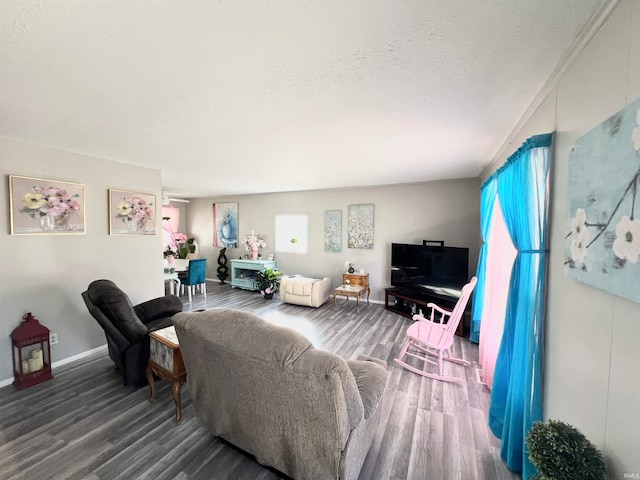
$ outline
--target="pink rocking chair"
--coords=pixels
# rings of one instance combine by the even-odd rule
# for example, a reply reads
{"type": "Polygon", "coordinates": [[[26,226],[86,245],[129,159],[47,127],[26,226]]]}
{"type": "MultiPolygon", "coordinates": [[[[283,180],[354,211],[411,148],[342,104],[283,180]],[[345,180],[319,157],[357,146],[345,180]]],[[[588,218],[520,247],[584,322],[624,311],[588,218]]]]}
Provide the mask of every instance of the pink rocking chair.
{"type": "Polygon", "coordinates": [[[423,376],[445,381],[462,382],[462,378],[443,375],[444,360],[467,366],[470,362],[463,359],[451,357],[450,351],[453,341],[455,332],[462,318],[466,305],[477,282],[475,275],[462,289],[462,294],[452,311],[445,310],[432,302],[426,306],[432,309],[428,319],[420,315],[414,315],[412,319],[417,321],[409,327],[406,334],[407,338],[398,357],[394,361],[406,369],[423,376]],[[419,369],[406,363],[402,358],[410,356],[429,364],[437,365],[439,369],[438,374],[428,372],[423,369],[419,369]],[[431,360],[428,356],[437,357],[437,361],[431,360]],[[408,352],[410,348],[418,353],[408,352]]]}

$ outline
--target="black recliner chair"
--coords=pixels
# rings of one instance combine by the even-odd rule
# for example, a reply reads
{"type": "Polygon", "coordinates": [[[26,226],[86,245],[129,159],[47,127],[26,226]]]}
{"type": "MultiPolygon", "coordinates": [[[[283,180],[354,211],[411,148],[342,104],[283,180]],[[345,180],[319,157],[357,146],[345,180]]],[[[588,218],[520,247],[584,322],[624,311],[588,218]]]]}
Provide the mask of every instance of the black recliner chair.
{"type": "Polygon", "coordinates": [[[149,333],[172,325],[172,317],[183,310],[183,305],[178,297],[171,295],[150,300],[133,307],[129,298],[113,281],[103,279],[92,282],[82,296],[91,314],[98,322],[104,330],[108,345],[109,355],[122,375],[126,386],[140,387],[147,384],[145,371],[148,365],[149,353],[149,333]]]}

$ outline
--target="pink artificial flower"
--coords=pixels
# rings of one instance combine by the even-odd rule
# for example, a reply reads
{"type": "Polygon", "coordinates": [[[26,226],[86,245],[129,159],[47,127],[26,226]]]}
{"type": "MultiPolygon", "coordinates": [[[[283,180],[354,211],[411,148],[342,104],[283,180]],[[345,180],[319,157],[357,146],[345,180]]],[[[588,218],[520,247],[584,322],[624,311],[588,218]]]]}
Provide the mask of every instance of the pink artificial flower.
{"type": "Polygon", "coordinates": [[[185,234],[177,232],[174,236],[174,241],[182,243],[183,242],[187,241],[187,237],[185,234]]]}
{"type": "Polygon", "coordinates": [[[59,190],[58,188],[51,186],[44,188],[44,195],[47,196],[52,197],[50,196],[55,196],[58,194],[59,190]]]}

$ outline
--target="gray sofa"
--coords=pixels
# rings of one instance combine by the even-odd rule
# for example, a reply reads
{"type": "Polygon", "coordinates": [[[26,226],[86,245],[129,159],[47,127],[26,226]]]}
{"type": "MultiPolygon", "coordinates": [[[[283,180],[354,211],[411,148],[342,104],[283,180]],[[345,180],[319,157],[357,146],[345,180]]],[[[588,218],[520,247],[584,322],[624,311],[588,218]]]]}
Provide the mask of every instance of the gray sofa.
{"type": "Polygon", "coordinates": [[[228,309],[215,309],[202,312],[179,313],[173,318],[187,372],[187,379],[198,419],[205,428],[254,456],[261,463],[299,480],[357,479],[377,428],[388,375],[385,362],[366,357],[348,362],[331,353],[315,349],[308,339],[293,330],[273,325],[250,313],[228,309]]]}

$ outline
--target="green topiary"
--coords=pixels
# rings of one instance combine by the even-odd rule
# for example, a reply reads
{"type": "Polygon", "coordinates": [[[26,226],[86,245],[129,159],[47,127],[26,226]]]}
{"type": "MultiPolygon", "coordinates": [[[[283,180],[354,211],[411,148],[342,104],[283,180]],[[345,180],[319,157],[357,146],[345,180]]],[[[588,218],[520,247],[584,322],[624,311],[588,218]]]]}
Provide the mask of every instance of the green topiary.
{"type": "Polygon", "coordinates": [[[529,452],[529,459],[541,473],[532,478],[540,480],[600,480],[604,478],[605,464],[602,454],[584,435],[571,425],[555,420],[550,420],[546,422],[536,422],[526,437],[526,442],[529,452]]]}

